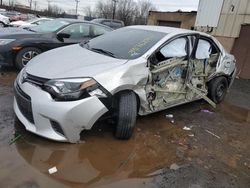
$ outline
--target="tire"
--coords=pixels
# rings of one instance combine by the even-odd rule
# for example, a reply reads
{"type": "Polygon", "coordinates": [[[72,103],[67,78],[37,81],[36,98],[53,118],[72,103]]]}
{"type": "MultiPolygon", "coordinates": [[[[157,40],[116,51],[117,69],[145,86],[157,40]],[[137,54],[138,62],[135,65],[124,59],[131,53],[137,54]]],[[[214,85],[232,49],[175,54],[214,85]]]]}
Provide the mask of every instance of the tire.
{"type": "Polygon", "coordinates": [[[6,27],[4,26],[6,25],[2,22],[0,22],[0,28],[6,27]]]}
{"type": "Polygon", "coordinates": [[[121,93],[118,99],[118,106],[117,121],[117,125],[115,131],[115,137],[119,139],[128,139],[132,136],[134,128],[136,123],[137,111],[137,99],[135,93],[131,92],[123,92],[125,93],[121,93]]]}
{"type": "Polygon", "coordinates": [[[27,65],[27,64],[32,58],[41,53],[43,52],[39,49],[34,47],[28,47],[26,48],[25,48],[19,51],[16,56],[15,63],[17,69],[20,70],[27,65]]]}
{"type": "Polygon", "coordinates": [[[218,77],[216,78],[215,78],[209,82],[208,89],[209,89],[208,93],[211,100],[217,104],[221,103],[225,97],[226,94],[228,89],[228,82],[226,78],[224,77],[218,77]]]}

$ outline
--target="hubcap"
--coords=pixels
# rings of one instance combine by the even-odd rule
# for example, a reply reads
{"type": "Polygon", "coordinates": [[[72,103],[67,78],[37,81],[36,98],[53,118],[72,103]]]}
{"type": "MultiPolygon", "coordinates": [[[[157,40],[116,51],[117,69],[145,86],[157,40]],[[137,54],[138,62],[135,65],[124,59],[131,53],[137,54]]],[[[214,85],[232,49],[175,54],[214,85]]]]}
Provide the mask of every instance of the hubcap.
{"type": "Polygon", "coordinates": [[[4,25],[3,23],[0,23],[0,28],[5,26],[4,25]]]}
{"type": "Polygon", "coordinates": [[[29,61],[34,57],[39,54],[35,51],[29,51],[25,53],[24,53],[22,57],[22,65],[25,66],[26,66],[29,61]]]}

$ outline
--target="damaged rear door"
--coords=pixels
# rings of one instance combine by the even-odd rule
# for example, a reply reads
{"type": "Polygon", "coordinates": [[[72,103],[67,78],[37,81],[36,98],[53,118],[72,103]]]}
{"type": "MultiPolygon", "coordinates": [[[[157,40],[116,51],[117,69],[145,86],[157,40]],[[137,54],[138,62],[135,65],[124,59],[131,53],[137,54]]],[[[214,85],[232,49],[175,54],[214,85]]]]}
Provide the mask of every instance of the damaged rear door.
{"type": "Polygon", "coordinates": [[[208,89],[207,83],[209,78],[216,70],[216,66],[221,53],[214,43],[209,39],[199,35],[199,34],[188,34],[173,38],[168,41],[152,54],[149,59],[149,70],[150,70],[148,82],[145,88],[147,96],[147,99],[150,111],[155,112],[174,106],[203,98],[205,100],[214,107],[217,105],[207,97],[208,89]]]}
{"type": "Polygon", "coordinates": [[[190,78],[188,75],[188,70],[191,70],[190,63],[190,55],[192,54],[192,50],[189,35],[184,35],[177,37],[173,38],[168,41],[152,54],[149,59],[149,66],[150,72],[148,82],[145,89],[146,91],[149,107],[152,112],[159,111],[167,108],[173,106],[187,102],[186,98],[189,91],[187,84],[190,78]]]}
{"type": "Polygon", "coordinates": [[[209,90],[208,85],[209,78],[216,72],[216,67],[221,55],[221,53],[219,49],[214,42],[210,39],[206,37],[200,35],[195,36],[195,39],[194,36],[189,38],[191,42],[194,41],[194,49],[190,57],[189,63],[188,76],[188,80],[187,84],[186,84],[190,91],[191,92],[187,92],[187,100],[192,101],[197,99],[202,98],[215,108],[216,104],[211,100],[207,97],[208,91],[209,90]]]}

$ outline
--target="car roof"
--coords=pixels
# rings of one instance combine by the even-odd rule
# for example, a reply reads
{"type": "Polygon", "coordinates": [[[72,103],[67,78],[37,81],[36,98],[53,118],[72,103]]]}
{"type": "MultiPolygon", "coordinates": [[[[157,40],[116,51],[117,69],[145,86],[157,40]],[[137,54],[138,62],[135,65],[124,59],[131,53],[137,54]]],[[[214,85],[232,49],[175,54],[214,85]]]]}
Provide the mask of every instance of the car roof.
{"type": "Polygon", "coordinates": [[[65,18],[58,18],[55,20],[60,20],[69,22],[70,24],[73,23],[87,23],[96,25],[108,28],[109,29],[114,30],[112,28],[102,24],[97,23],[84,20],[75,19],[65,18]]]}
{"type": "Polygon", "coordinates": [[[99,22],[104,21],[111,21],[124,23],[123,22],[122,20],[112,19],[98,18],[97,18],[90,21],[95,22],[101,21],[99,22]]]}
{"type": "MultiPolygon", "coordinates": [[[[200,32],[192,30],[178,28],[162,26],[145,25],[138,25],[134,26],[127,26],[130,28],[146,30],[151,31],[159,32],[169,34],[174,33],[178,34],[193,33],[201,34],[200,32]]],[[[204,36],[204,33],[202,33],[202,35],[203,34],[204,36]]]]}

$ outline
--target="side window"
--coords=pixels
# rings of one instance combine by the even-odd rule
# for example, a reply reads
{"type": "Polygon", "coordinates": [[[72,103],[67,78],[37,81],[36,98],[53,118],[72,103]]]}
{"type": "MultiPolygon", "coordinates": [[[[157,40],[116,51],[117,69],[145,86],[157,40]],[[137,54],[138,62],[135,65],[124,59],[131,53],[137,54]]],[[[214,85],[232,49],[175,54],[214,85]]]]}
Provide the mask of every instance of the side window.
{"type": "Polygon", "coordinates": [[[112,27],[113,28],[117,29],[122,27],[122,24],[118,22],[114,21],[111,23],[112,27]]]}
{"type": "Polygon", "coordinates": [[[63,30],[62,29],[61,33],[65,33],[70,35],[69,39],[79,39],[84,37],[88,37],[90,34],[90,26],[86,24],[74,24],[72,25],[71,25],[67,27],[63,30]]]}
{"type": "Polygon", "coordinates": [[[111,26],[111,22],[109,21],[103,21],[102,24],[104,25],[111,26]]]}
{"type": "Polygon", "coordinates": [[[186,38],[180,38],[176,39],[172,41],[161,49],[160,51],[162,55],[166,58],[181,57],[183,57],[187,56],[187,42],[186,38]]]}
{"type": "Polygon", "coordinates": [[[196,59],[207,59],[209,58],[211,54],[212,48],[211,44],[207,41],[202,39],[200,39],[197,46],[196,55],[196,59]]]}
{"type": "Polygon", "coordinates": [[[93,28],[93,36],[96,37],[104,34],[110,31],[111,31],[111,30],[104,27],[99,26],[95,25],[91,28],[93,28]]]}

